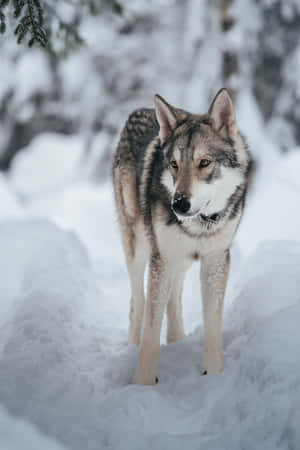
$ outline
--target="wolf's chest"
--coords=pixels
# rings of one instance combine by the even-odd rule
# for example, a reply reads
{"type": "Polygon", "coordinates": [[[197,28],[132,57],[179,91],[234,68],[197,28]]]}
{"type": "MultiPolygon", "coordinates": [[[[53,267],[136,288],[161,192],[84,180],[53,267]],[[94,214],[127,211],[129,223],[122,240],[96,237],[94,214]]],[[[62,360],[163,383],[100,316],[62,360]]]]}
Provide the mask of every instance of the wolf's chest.
{"type": "Polygon", "coordinates": [[[228,221],[220,228],[210,234],[205,233],[201,234],[201,226],[191,223],[187,224],[185,230],[176,224],[169,226],[162,220],[157,220],[154,225],[155,238],[160,252],[167,259],[174,264],[185,261],[188,265],[200,257],[210,253],[216,252],[220,250],[229,248],[234,234],[239,221],[234,220],[228,221]]]}

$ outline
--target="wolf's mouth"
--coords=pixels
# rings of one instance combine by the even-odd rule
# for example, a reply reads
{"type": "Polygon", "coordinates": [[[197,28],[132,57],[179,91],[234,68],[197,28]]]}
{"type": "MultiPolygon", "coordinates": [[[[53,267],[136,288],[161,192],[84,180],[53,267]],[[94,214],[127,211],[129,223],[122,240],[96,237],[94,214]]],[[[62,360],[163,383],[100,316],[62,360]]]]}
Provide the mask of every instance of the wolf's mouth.
{"type": "Polygon", "coordinates": [[[181,221],[187,220],[191,220],[197,217],[199,217],[200,213],[198,210],[196,213],[192,214],[189,213],[181,214],[177,212],[172,208],[173,211],[177,218],[181,221]]]}
{"type": "Polygon", "coordinates": [[[200,217],[203,221],[208,222],[217,222],[220,216],[220,214],[219,213],[215,213],[210,215],[205,215],[201,213],[199,211],[194,214],[184,214],[186,215],[179,214],[174,211],[174,213],[176,216],[181,222],[195,219],[200,217]]]}

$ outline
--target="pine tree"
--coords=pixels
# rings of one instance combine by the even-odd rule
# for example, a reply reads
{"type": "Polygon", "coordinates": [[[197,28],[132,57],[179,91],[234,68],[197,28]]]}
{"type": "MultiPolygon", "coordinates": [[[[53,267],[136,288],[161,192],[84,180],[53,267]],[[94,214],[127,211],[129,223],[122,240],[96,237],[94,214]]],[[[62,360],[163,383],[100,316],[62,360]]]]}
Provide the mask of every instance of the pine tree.
{"type": "Polygon", "coordinates": [[[90,14],[94,15],[98,14],[105,8],[109,8],[116,14],[123,14],[123,6],[116,0],[104,0],[100,1],[90,0],[85,0],[78,2],[68,2],[68,0],[61,0],[71,5],[74,11],[73,18],[70,22],[67,22],[60,17],[55,7],[57,2],[46,2],[42,0],[0,0],[0,33],[4,34],[7,28],[6,23],[7,16],[10,12],[17,23],[15,28],[14,33],[19,44],[26,41],[30,47],[36,44],[46,48],[50,51],[54,51],[51,40],[51,22],[54,18],[58,21],[61,38],[67,51],[81,44],[83,41],[78,31],[78,25],[80,21],[80,15],[83,9],[87,8],[90,14]]]}

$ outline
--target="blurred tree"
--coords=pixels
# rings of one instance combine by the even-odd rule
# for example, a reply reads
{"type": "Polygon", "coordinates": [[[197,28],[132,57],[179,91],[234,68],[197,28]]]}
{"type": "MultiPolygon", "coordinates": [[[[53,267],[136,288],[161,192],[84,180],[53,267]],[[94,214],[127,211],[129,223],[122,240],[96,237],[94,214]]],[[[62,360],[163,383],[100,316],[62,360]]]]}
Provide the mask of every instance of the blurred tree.
{"type": "Polygon", "coordinates": [[[18,43],[26,41],[29,47],[37,44],[48,49],[50,52],[55,53],[52,41],[54,30],[62,42],[62,47],[65,52],[75,48],[83,42],[78,30],[78,26],[84,9],[88,11],[91,15],[97,15],[104,9],[110,8],[115,14],[122,14],[123,8],[121,4],[116,0],[85,0],[81,1],[77,0],[56,0],[52,1],[38,0],[0,0],[0,33],[5,33],[7,29],[7,17],[16,24],[14,31],[18,43]],[[58,4],[64,3],[71,9],[68,22],[66,21],[61,13],[61,9],[57,8],[58,4]],[[55,27],[52,26],[55,21],[55,27]]]}
{"type": "Polygon", "coordinates": [[[235,26],[235,18],[232,12],[232,7],[234,3],[234,0],[221,0],[220,5],[220,21],[221,29],[223,34],[222,59],[222,72],[223,84],[230,89],[234,97],[237,95],[238,91],[237,78],[239,75],[239,57],[238,53],[236,49],[230,45],[230,40],[228,46],[227,40],[235,26]]]}
{"type": "Polygon", "coordinates": [[[121,126],[129,112],[142,105],[151,105],[153,93],[157,90],[173,103],[196,112],[205,110],[218,87],[228,86],[238,98],[243,93],[252,94],[265,122],[266,131],[284,151],[300,144],[300,0],[294,0],[185,0],[132,0],[126,3],[122,0],[0,0],[0,29],[5,33],[0,39],[1,68],[0,75],[0,170],[7,170],[19,150],[27,147],[35,136],[46,132],[85,135],[88,149],[96,156],[98,148],[105,148],[108,163],[100,161],[102,173],[110,167],[109,160],[121,126]],[[17,40],[34,46],[17,46],[17,40]],[[119,2],[124,3],[124,12],[119,2]]]}

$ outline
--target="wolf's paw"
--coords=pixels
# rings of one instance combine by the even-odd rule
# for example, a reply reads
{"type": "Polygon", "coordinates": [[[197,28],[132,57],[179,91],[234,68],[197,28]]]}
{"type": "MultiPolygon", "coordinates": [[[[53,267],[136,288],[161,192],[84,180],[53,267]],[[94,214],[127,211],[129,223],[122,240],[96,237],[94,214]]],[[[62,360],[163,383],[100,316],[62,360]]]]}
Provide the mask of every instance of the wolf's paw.
{"type": "Polygon", "coordinates": [[[152,370],[148,367],[147,366],[147,370],[140,370],[138,367],[136,374],[134,382],[135,384],[144,385],[156,385],[158,382],[158,378],[156,374],[156,370],[152,370]]]}
{"type": "Polygon", "coordinates": [[[213,353],[215,354],[205,354],[204,357],[204,367],[202,371],[202,375],[217,374],[222,372],[223,366],[223,359],[222,354],[218,353],[213,353]]]}
{"type": "Polygon", "coordinates": [[[141,376],[137,374],[135,378],[134,383],[140,385],[153,385],[153,386],[157,384],[158,382],[158,378],[157,376],[153,377],[147,376],[141,376]]]}

